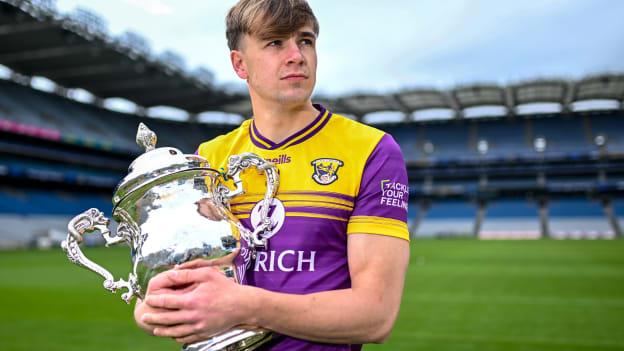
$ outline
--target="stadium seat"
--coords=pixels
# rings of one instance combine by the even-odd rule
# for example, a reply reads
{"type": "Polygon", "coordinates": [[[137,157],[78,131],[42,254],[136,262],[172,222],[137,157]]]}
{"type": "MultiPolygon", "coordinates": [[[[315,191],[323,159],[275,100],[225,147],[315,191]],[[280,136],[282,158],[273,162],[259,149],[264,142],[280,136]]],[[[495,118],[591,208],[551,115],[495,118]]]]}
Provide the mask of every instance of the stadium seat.
{"type": "Polygon", "coordinates": [[[526,129],[526,120],[517,118],[512,120],[503,119],[475,121],[476,128],[476,141],[485,140],[488,144],[488,149],[486,157],[508,157],[522,154],[533,153],[532,146],[527,137],[526,129]]]}
{"type": "Polygon", "coordinates": [[[465,122],[452,122],[450,123],[439,123],[423,124],[419,126],[419,131],[418,135],[421,139],[418,141],[422,151],[422,144],[426,141],[432,142],[434,149],[432,156],[443,158],[459,158],[466,155],[475,154],[469,143],[469,125],[465,122]]]}
{"type": "Polygon", "coordinates": [[[410,162],[418,160],[420,156],[420,152],[417,147],[417,129],[415,126],[401,125],[400,126],[394,125],[382,127],[384,131],[392,135],[397,142],[401,148],[404,157],[406,161],[410,162]]]}
{"type": "Polygon", "coordinates": [[[624,154],[624,119],[621,114],[613,113],[603,113],[601,114],[597,114],[591,115],[589,119],[591,126],[592,141],[597,136],[601,135],[606,138],[606,150],[611,153],[624,154]]]}
{"type": "Polygon", "coordinates": [[[476,206],[468,201],[460,200],[439,200],[431,203],[427,209],[421,223],[419,223],[415,233],[415,237],[442,237],[465,236],[471,236],[473,232],[476,215],[476,206]]]}
{"type": "Polygon", "coordinates": [[[551,238],[562,239],[567,238],[578,239],[587,238],[591,239],[598,238],[614,238],[615,234],[608,221],[601,204],[597,201],[593,201],[585,197],[564,197],[566,198],[551,199],[548,204],[549,218],[549,229],[551,238]]]}
{"type": "Polygon", "coordinates": [[[583,120],[582,116],[575,116],[559,118],[555,117],[535,118],[531,118],[531,131],[532,129],[531,140],[540,137],[546,138],[546,154],[555,153],[572,153],[579,154],[588,153],[595,149],[592,147],[589,135],[585,129],[583,124],[583,120]],[[561,127],[565,124],[565,128],[561,127]]]}
{"type": "Polygon", "coordinates": [[[159,146],[171,146],[176,147],[187,153],[193,153],[201,142],[209,140],[234,128],[234,126],[218,126],[197,123],[193,124],[152,118],[141,118],[135,115],[116,112],[62,98],[56,95],[36,90],[8,81],[0,80],[0,118],[26,125],[60,131],[65,141],[89,145],[101,145],[105,148],[112,148],[135,153],[139,151],[135,141],[136,130],[140,122],[144,122],[158,134],[159,146]]]}
{"type": "MultiPolygon", "coordinates": [[[[92,207],[98,208],[110,218],[112,207],[111,199],[103,195],[95,194],[66,193],[41,190],[18,190],[1,186],[0,191],[0,247],[22,247],[34,245],[37,238],[57,233],[66,233],[68,221],[74,216],[92,207]]],[[[101,237],[95,236],[88,239],[91,245],[102,241],[101,237]]]]}
{"type": "Polygon", "coordinates": [[[486,213],[479,232],[479,238],[484,239],[535,239],[540,237],[540,223],[538,207],[535,202],[522,198],[495,199],[488,203],[486,209],[486,213]]]}
{"type": "Polygon", "coordinates": [[[612,204],[614,213],[617,217],[618,225],[619,223],[620,228],[624,228],[624,198],[620,197],[617,197],[612,199],[612,204]]]}

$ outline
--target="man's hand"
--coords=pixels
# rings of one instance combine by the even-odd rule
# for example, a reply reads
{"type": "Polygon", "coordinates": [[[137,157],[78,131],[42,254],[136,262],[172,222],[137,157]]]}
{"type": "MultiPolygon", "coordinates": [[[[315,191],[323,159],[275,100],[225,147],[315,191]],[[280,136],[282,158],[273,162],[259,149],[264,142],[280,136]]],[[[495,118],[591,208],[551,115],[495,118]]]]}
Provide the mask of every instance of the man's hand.
{"type": "MultiPolygon", "coordinates": [[[[134,310],[134,317],[136,322],[139,327],[148,333],[153,335],[156,326],[148,323],[143,322],[143,316],[146,314],[167,312],[166,309],[155,308],[150,306],[140,299],[137,300],[134,310]]],[[[156,290],[159,287],[149,284],[147,289],[146,296],[154,295],[159,294],[183,294],[188,291],[191,287],[190,286],[185,289],[181,287],[167,287],[156,290]]],[[[195,263],[198,265],[200,263],[195,263]]]]}
{"type": "Polygon", "coordinates": [[[151,279],[146,297],[144,302],[149,310],[140,317],[140,322],[153,327],[152,333],[157,336],[174,338],[177,342],[186,344],[204,340],[218,333],[244,323],[245,308],[241,308],[241,303],[246,301],[244,295],[246,288],[227,278],[217,267],[205,266],[197,263],[187,265],[185,269],[177,268],[160,274],[151,279]]]}

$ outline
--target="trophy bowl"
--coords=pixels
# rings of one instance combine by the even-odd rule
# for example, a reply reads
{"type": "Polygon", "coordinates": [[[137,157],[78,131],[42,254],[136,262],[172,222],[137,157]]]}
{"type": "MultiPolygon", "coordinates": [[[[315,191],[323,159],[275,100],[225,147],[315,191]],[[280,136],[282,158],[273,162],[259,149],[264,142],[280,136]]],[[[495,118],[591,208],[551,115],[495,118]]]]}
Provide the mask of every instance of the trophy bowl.
{"type": "MultiPolygon", "coordinates": [[[[228,169],[223,173],[211,168],[207,160],[197,155],[185,155],[180,150],[169,147],[156,148],[156,135],[141,123],[137,133],[137,142],[146,151],[131,163],[128,173],[114,191],[112,217],[118,225],[114,236],[108,228],[109,221],[99,209],[92,208],[74,217],[68,224],[68,235],[61,245],[71,262],[95,272],[104,278],[104,288],[112,292],[124,288],[122,299],[129,304],[134,296],[143,299],[149,282],[152,277],[175,266],[198,258],[213,261],[225,275],[240,283],[250,260],[254,258],[257,249],[266,247],[267,241],[262,234],[271,228],[271,221],[268,214],[269,205],[279,186],[279,175],[275,166],[256,155],[251,153],[229,156],[228,169]],[[229,210],[229,200],[245,192],[240,177],[241,171],[253,167],[266,176],[266,192],[260,214],[262,219],[259,225],[252,231],[245,228],[229,210]],[[127,280],[121,279],[116,281],[110,272],[85,256],[79,246],[84,234],[100,231],[106,242],[106,246],[123,243],[131,247],[130,273],[127,280]],[[236,259],[248,264],[235,264],[236,259]],[[233,189],[225,184],[231,180],[233,189]]],[[[184,351],[254,350],[271,338],[272,333],[264,329],[244,326],[227,331],[204,341],[184,346],[184,351]]]]}

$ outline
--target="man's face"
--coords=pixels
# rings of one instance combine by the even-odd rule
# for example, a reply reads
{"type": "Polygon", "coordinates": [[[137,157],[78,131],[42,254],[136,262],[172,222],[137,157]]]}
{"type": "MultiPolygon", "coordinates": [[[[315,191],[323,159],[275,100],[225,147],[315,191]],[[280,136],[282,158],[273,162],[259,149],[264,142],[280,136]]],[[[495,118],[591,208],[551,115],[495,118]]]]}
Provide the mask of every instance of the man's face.
{"type": "Polygon", "coordinates": [[[290,36],[261,39],[254,36],[244,35],[241,42],[240,50],[234,50],[231,55],[232,63],[239,77],[247,80],[252,98],[261,99],[266,103],[275,102],[288,105],[305,103],[310,99],[316,80],[317,57],[316,52],[316,37],[311,26],[307,25],[301,28],[290,36]]]}

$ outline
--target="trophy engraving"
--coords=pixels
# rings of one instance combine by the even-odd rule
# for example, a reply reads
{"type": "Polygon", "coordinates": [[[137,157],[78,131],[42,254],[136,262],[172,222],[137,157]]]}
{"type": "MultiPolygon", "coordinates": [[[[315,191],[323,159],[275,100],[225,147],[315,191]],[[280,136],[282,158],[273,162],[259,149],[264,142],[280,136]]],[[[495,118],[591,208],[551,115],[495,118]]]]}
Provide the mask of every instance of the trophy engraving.
{"type": "MultiPolygon", "coordinates": [[[[112,217],[118,225],[114,236],[108,228],[109,221],[100,210],[92,208],[73,218],[68,225],[68,235],[61,245],[71,262],[95,272],[104,278],[103,287],[112,292],[123,289],[122,299],[128,304],[135,297],[143,298],[152,277],[179,264],[200,258],[217,262],[223,273],[239,282],[244,271],[235,268],[234,261],[244,244],[253,260],[257,249],[267,247],[268,243],[263,234],[271,229],[271,221],[268,215],[269,205],[277,192],[279,184],[279,174],[275,166],[255,154],[247,153],[231,156],[228,160],[228,168],[224,175],[211,167],[202,156],[184,154],[175,148],[165,147],[156,148],[157,135],[141,123],[138,128],[136,141],[146,151],[131,163],[129,173],[120,183],[114,191],[112,217]],[[266,193],[262,200],[261,223],[252,232],[243,226],[229,210],[229,200],[244,193],[240,172],[252,167],[266,176],[266,193]],[[110,272],[84,255],[79,245],[83,240],[83,235],[96,232],[102,233],[107,246],[124,243],[131,247],[131,264],[128,279],[115,280],[110,272]],[[236,187],[232,190],[224,184],[227,179],[231,179],[236,187]]],[[[270,339],[272,334],[267,330],[251,327],[240,327],[212,337],[208,340],[185,346],[184,351],[253,350],[270,339]]]]}

